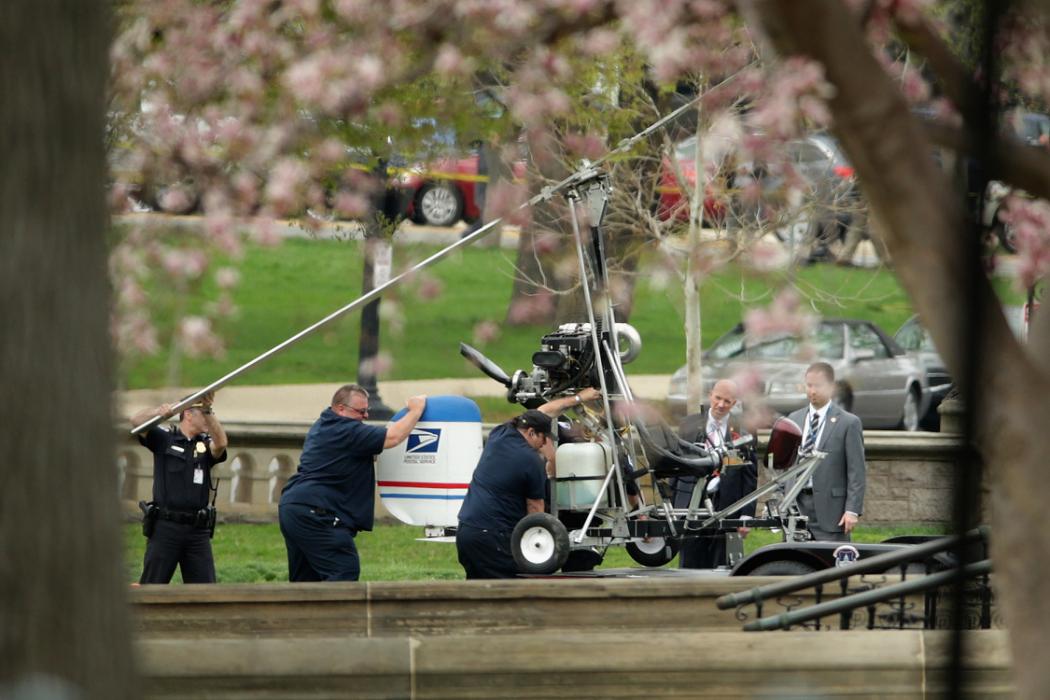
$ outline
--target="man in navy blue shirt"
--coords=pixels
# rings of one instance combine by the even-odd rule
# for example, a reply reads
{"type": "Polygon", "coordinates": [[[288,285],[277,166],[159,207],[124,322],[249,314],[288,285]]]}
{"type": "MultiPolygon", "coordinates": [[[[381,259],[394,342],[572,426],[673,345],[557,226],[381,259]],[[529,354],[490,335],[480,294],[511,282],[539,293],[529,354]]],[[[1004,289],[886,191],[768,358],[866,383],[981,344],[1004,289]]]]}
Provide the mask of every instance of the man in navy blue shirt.
{"type": "Polygon", "coordinates": [[[387,428],[369,425],[362,422],[368,415],[368,392],[357,384],[346,384],[336,392],[329,407],[325,409],[310,429],[305,441],[298,469],[284,487],[279,506],[279,523],[287,547],[290,581],[357,581],[360,573],[360,564],[354,540],[358,531],[372,531],[374,517],[375,479],[374,457],[385,449],[393,447],[407,439],[423,412],[426,401],[424,396],[411,397],[406,401],[407,414],[387,428]]]}
{"type": "Polygon", "coordinates": [[[492,430],[472,478],[460,512],[456,540],[458,557],[468,579],[510,578],[516,576],[517,568],[511,553],[511,534],[516,524],[528,514],[544,511],[544,497],[547,477],[554,474],[554,446],[550,439],[553,418],[571,406],[598,398],[601,393],[588,387],[576,395],[553,400],[534,410],[530,410],[492,430]]]}

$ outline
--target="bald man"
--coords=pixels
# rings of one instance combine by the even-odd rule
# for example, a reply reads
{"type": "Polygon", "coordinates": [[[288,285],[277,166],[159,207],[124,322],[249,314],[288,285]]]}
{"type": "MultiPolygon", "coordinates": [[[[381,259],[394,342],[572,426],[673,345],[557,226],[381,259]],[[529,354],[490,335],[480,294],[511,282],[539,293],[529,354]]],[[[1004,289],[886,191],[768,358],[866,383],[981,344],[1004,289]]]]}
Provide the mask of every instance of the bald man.
{"type": "MultiPolygon", "coordinates": [[[[738,399],[738,387],[733,380],[723,379],[715,383],[708,397],[708,406],[699,413],[686,416],[677,430],[681,439],[712,449],[728,449],[733,442],[746,433],[730,414],[738,399]]],[[[757,486],[756,454],[752,443],[741,449],[745,464],[729,466],[710,478],[707,485],[708,492],[700,502],[710,497],[716,512],[730,505],[755,490],[757,486]]],[[[725,532],[684,539],[679,554],[679,568],[714,568],[728,565],[725,532]]],[[[674,508],[687,508],[697,481],[697,477],[682,476],[672,483],[674,508]]],[[[729,518],[754,517],[756,505],[752,503],[729,515],[729,518]]],[[[739,528],[739,534],[746,536],[747,528],[739,528]]]]}

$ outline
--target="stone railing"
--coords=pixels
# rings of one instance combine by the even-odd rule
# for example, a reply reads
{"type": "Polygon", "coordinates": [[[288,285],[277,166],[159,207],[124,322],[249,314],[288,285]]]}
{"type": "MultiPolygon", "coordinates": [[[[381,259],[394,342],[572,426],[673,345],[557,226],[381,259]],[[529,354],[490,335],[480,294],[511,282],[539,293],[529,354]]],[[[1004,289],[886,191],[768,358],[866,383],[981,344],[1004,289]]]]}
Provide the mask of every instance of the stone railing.
{"type": "MultiPolygon", "coordinates": [[[[950,521],[951,495],[959,436],[937,433],[908,433],[889,431],[866,431],[865,438],[868,473],[864,521],[870,523],[914,523],[937,525],[950,521]]],[[[222,518],[228,521],[272,521],[276,519],[277,506],[282,488],[297,467],[304,438],[309,427],[308,423],[264,424],[231,423],[225,426],[230,439],[227,461],[219,465],[214,474],[219,480],[217,503],[222,518]]],[[[120,430],[118,447],[121,496],[129,513],[138,513],[136,501],[150,499],[152,488],[152,455],[124,430],[120,430]]],[[[377,498],[376,513],[377,518],[389,518],[388,513],[377,498]]],[[[762,448],[766,435],[759,435],[762,448]]]]}

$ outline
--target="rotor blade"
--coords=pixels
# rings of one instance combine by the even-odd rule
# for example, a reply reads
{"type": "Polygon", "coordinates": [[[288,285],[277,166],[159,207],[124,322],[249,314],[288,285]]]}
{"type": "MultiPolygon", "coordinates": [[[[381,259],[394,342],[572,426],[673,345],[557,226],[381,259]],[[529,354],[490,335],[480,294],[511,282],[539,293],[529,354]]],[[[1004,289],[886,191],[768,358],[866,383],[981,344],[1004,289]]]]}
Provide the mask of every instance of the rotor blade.
{"type": "Polygon", "coordinates": [[[461,342],[460,345],[460,354],[462,355],[489,377],[509,388],[511,385],[511,379],[502,368],[486,357],[479,351],[471,346],[461,342]]]}

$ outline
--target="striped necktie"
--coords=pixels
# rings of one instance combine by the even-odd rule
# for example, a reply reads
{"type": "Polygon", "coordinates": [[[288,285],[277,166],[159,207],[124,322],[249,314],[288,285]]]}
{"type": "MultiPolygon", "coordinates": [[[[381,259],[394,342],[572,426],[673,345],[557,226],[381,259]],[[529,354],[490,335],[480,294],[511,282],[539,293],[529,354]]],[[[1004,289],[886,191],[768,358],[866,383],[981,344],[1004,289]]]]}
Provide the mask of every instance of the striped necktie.
{"type": "Polygon", "coordinates": [[[810,416],[809,431],[801,451],[799,455],[806,456],[812,453],[815,447],[820,420],[817,412],[813,411],[810,416]]]}

